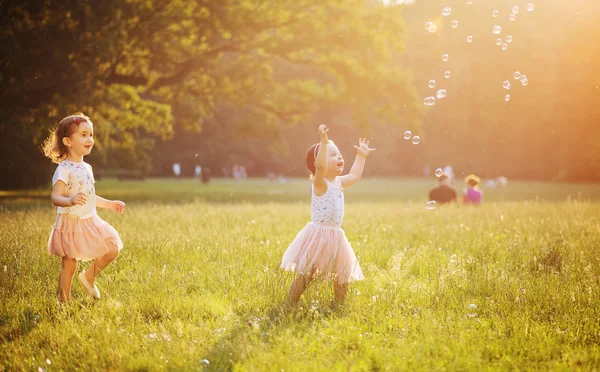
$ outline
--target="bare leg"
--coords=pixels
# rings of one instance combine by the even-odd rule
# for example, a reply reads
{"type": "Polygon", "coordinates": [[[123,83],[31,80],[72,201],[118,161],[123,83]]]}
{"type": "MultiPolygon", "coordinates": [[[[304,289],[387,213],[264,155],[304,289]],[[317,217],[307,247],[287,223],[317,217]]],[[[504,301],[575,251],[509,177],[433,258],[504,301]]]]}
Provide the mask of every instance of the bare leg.
{"type": "Polygon", "coordinates": [[[290,288],[288,295],[287,304],[290,305],[295,305],[299,300],[301,296],[306,289],[309,282],[310,282],[310,278],[303,275],[298,275],[293,281],[290,288]]]}
{"type": "Polygon", "coordinates": [[[72,280],[76,270],[77,266],[77,261],[74,259],[64,258],[63,256],[61,270],[59,276],[59,283],[58,287],[59,297],[60,302],[66,302],[70,301],[70,295],[72,280]]]}
{"type": "Polygon", "coordinates": [[[118,247],[113,245],[108,253],[103,256],[103,257],[95,259],[86,272],[85,277],[89,284],[92,286],[94,285],[95,279],[114,259],[116,259],[119,253],[118,247]]]}
{"type": "Polygon", "coordinates": [[[335,300],[336,304],[341,305],[342,305],[345,300],[348,290],[348,283],[340,283],[337,277],[335,280],[334,278],[334,292],[335,300]]]}

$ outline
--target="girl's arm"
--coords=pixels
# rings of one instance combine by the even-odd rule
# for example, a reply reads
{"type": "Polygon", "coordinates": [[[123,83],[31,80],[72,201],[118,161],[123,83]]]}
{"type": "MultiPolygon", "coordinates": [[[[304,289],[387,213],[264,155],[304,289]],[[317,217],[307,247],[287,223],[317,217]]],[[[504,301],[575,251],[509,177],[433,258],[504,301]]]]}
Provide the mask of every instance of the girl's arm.
{"type": "Polygon", "coordinates": [[[124,212],[125,203],[121,201],[117,200],[108,200],[97,195],[96,196],[96,206],[100,208],[108,209],[122,213],[124,212]]]}
{"type": "Polygon", "coordinates": [[[67,186],[61,179],[55,182],[52,190],[51,199],[53,205],[60,207],[69,207],[77,205],[83,205],[87,202],[87,198],[85,194],[81,192],[77,193],[71,197],[64,196],[67,186]]]}
{"type": "Polygon", "coordinates": [[[366,139],[360,138],[359,141],[359,146],[354,146],[357,150],[357,155],[354,163],[348,175],[340,177],[341,183],[343,189],[349,188],[361,179],[364,169],[365,162],[370,152],[376,150],[368,147],[369,143],[366,139]]]}
{"type": "Polygon", "coordinates": [[[327,191],[327,184],[325,179],[325,175],[327,167],[327,145],[329,141],[327,136],[328,128],[323,124],[319,126],[318,130],[320,137],[320,142],[316,159],[316,168],[314,180],[314,191],[316,196],[320,196],[324,195],[327,191]]]}

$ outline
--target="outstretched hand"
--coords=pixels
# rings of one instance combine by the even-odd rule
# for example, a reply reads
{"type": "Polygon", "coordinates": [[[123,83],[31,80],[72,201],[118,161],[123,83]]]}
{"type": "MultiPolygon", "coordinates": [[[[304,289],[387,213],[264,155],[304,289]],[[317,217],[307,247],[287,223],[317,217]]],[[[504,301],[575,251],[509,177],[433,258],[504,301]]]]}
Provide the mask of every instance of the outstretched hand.
{"type": "Polygon", "coordinates": [[[108,208],[114,211],[122,213],[124,212],[125,204],[124,202],[116,200],[112,201],[111,201],[108,208]]]}
{"type": "Polygon", "coordinates": [[[318,128],[318,132],[320,136],[321,142],[325,142],[325,144],[328,140],[327,133],[329,130],[330,129],[325,126],[327,125],[321,124],[318,128]]]}
{"type": "Polygon", "coordinates": [[[369,156],[370,152],[377,150],[374,148],[369,148],[369,141],[366,140],[366,138],[359,138],[359,144],[357,147],[355,144],[354,148],[356,148],[359,155],[365,158],[369,156]]]}

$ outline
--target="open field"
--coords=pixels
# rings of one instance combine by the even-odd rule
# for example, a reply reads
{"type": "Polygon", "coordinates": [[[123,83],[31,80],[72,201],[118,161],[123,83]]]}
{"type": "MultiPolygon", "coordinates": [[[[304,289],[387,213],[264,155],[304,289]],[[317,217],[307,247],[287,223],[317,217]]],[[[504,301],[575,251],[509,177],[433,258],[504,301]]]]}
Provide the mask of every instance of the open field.
{"type": "Polygon", "coordinates": [[[600,362],[600,186],[596,184],[557,184],[510,182],[506,188],[485,189],[485,204],[478,208],[452,206],[426,210],[424,203],[432,181],[391,179],[365,180],[346,192],[346,211],[343,227],[360,261],[367,280],[351,284],[348,300],[342,308],[333,307],[331,283],[313,283],[296,310],[285,310],[281,305],[293,276],[278,269],[282,254],[295,235],[310,219],[308,181],[295,179],[289,184],[275,184],[256,179],[239,186],[228,180],[216,180],[206,187],[195,180],[157,180],[142,182],[98,181],[97,192],[103,197],[120,199],[128,203],[124,216],[102,210],[98,213],[118,230],[126,246],[117,260],[97,279],[103,298],[93,303],[74,280],[72,305],[59,310],[56,301],[56,283],[61,261],[46,254],[46,241],[56,213],[49,200],[49,190],[0,193],[0,370],[199,370],[266,371],[477,370],[599,370],[600,362]]]}

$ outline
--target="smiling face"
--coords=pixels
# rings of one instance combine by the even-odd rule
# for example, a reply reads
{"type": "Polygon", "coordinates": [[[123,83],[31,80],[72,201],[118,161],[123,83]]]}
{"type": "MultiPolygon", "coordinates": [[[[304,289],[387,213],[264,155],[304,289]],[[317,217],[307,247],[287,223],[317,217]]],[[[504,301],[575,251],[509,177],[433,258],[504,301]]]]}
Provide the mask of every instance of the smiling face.
{"type": "Polygon", "coordinates": [[[91,122],[86,121],[82,121],[78,126],[76,131],[68,137],[63,138],[63,143],[68,147],[69,151],[69,155],[74,159],[71,160],[78,160],[84,156],[90,154],[92,148],[94,144],[93,134],[93,127],[91,122]]]}
{"type": "Polygon", "coordinates": [[[341,174],[344,168],[344,159],[336,145],[332,143],[327,145],[327,166],[326,177],[335,177],[341,174]]]}

